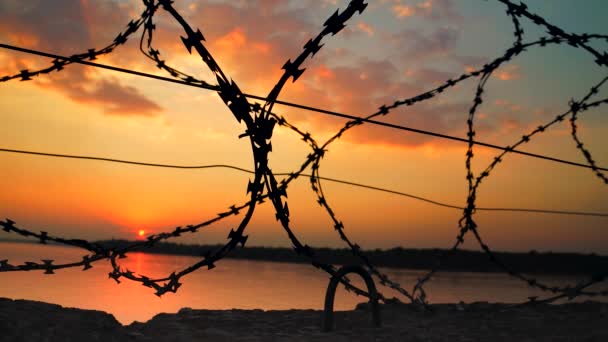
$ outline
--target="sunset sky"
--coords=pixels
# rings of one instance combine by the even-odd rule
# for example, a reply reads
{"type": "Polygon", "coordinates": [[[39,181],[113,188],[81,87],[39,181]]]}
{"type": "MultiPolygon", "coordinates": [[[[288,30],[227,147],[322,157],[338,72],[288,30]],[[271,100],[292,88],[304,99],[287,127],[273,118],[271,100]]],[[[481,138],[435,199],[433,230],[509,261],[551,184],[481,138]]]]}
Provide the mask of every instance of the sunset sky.
{"type": "MultiPolygon", "coordinates": [[[[184,165],[226,164],[253,169],[249,141],[237,138],[246,128],[238,123],[215,92],[78,65],[71,65],[61,72],[39,77],[33,81],[0,83],[0,148],[95,156],[184,165]]],[[[514,40],[511,20],[498,0],[373,0],[362,15],[355,15],[341,33],[326,38],[324,48],[305,64],[306,70],[296,83],[288,82],[279,99],[362,116],[375,112],[379,106],[415,95],[501,56],[514,40]]],[[[246,188],[251,175],[228,169],[180,170],[0,153],[0,218],[11,218],[21,227],[73,239],[137,238],[138,232],[157,233],[206,220],[230,206],[247,202],[246,188]]],[[[297,1],[272,0],[262,1],[176,0],[174,5],[192,26],[203,31],[209,51],[244,92],[266,96],[279,77],[286,59],[294,59],[308,40],[322,30],[324,21],[338,8],[345,9],[348,1],[315,0],[297,1]]],[[[351,130],[330,147],[321,165],[321,175],[390,189],[460,206],[466,202],[465,144],[367,124],[351,130]]],[[[588,52],[565,45],[531,49],[500,69],[489,82],[476,122],[477,140],[505,146],[569,109],[568,101],[581,98],[608,73],[608,69],[597,66],[588,52]]],[[[140,0],[4,0],[0,2],[0,42],[69,56],[108,45],[144,8],[140,0]]],[[[420,248],[450,247],[456,236],[461,212],[391,194],[326,182],[322,183],[329,202],[346,227],[346,233],[364,248],[388,248],[398,246],[420,248]]],[[[565,210],[608,213],[608,187],[589,170],[518,155],[509,155],[480,187],[477,206],[565,210]]],[[[490,246],[499,250],[575,251],[608,254],[608,218],[503,212],[479,212],[476,216],[480,232],[490,246]]],[[[382,118],[388,122],[465,138],[467,113],[475,95],[476,80],[468,80],[437,98],[382,118]]],[[[287,191],[294,232],[308,245],[343,247],[328,216],[317,203],[307,178],[298,178],[287,191]]],[[[608,2],[601,0],[527,1],[529,9],[569,32],[608,34],[605,18],[608,2]]],[[[183,30],[161,9],[156,18],[155,44],[168,64],[214,83],[200,57],[188,53],[179,37],[183,30]]],[[[269,164],[275,173],[297,170],[310,152],[306,144],[286,128],[275,128],[269,164]]],[[[569,122],[565,121],[523,146],[522,150],[585,163],[570,135],[569,122]]],[[[603,107],[582,113],[578,131],[599,166],[608,167],[608,120],[603,107]]],[[[268,203],[258,207],[247,232],[250,245],[289,246],[289,241],[268,203]]],[[[346,122],[341,119],[276,105],[275,111],[322,143],[346,122]]],[[[96,62],[167,76],[139,52],[139,31],[123,46],[96,62]]],[[[50,59],[0,49],[0,77],[50,65],[50,59]]],[[[187,243],[221,243],[240,220],[234,217],[176,241],[187,243]]],[[[473,166],[480,173],[499,151],[476,147],[473,166]]],[[[534,41],[545,33],[524,20],[525,41],[534,41]]],[[[602,52],[608,48],[607,41],[596,41],[591,44],[602,52]]],[[[469,235],[465,248],[478,248],[469,235]]],[[[602,89],[596,99],[608,98],[608,90],[602,89]]],[[[15,238],[14,234],[0,234],[0,238],[15,238]]]]}

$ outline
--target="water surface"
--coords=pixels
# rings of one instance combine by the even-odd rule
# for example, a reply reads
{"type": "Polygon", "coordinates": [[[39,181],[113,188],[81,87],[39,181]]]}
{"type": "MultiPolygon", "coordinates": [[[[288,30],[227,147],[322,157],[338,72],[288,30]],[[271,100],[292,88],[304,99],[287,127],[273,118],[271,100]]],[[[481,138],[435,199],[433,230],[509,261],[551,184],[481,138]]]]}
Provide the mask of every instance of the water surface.
{"type": "MultiPolygon", "coordinates": [[[[161,312],[173,313],[184,307],[199,309],[322,309],[329,276],[311,265],[225,259],[217,263],[217,267],[211,270],[202,269],[182,278],[182,285],[176,293],[168,293],[159,298],[155,295],[153,290],[131,281],[125,280],[118,284],[107,276],[112,269],[107,261],[101,261],[93,264],[93,268],[85,272],[80,269],[59,270],[56,274],[46,275],[41,271],[0,273],[0,297],[35,300],[59,304],[63,306],[99,310],[111,313],[124,325],[136,321],[146,321],[161,312]]],[[[503,274],[489,273],[445,272],[436,275],[425,288],[431,303],[443,303],[483,301],[496,302],[521,302],[531,296],[543,296],[541,292],[503,274]]],[[[85,253],[80,249],[55,246],[0,242],[0,259],[9,259],[9,263],[54,259],[56,263],[80,260],[85,253]]],[[[195,257],[130,253],[126,259],[121,259],[122,266],[134,272],[151,276],[165,276],[197,261],[195,257]]],[[[384,269],[386,273],[409,291],[424,271],[396,269],[384,269]]],[[[365,299],[339,289],[336,297],[335,310],[349,310],[365,299]]],[[[576,282],[581,279],[570,276],[540,276],[540,280],[559,285],[576,282]]],[[[398,294],[381,288],[385,296],[394,296],[398,294]]]]}

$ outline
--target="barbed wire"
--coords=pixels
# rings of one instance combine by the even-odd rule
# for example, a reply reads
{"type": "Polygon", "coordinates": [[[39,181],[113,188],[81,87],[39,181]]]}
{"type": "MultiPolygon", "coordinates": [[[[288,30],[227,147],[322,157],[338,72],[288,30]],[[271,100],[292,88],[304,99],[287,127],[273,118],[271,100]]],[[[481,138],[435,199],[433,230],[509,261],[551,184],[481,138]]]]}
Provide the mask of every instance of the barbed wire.
{"type": "MultiPolygon", "coordinates": [[[[274,103],[286,106],[310,111],[321,114],[325,114],[351,120],[359,121],[389,128],[399,130],[465,143],[469,143],[468,139],[428,130],[424,130],[406,126],[389,123],[315,107],[300,104],[287,101],[276,100],[274,103]]],[[[180,78],[175,79],[123,68],[87,61],[81,61],[75,60],[74,63],[86,65],[134,75],[164,81],[215,91],[219,90],[218,86],[209,84],[190,75],[185,76],[190,81],[185,81],[180,78]]],[[[590,165],[545,155],[528,152],[497,145],[477,140],[473,140],[473,144],[503,151],[508,150],[513,153],[574,166],[593,169],[590,165]]],[[[51,58],[69,60],[69,57],[49,53],[0,43],[0,48],[8,49],[51,58]]],[[[253,94],[243,93],[245,97],[258,100],[267,101],[266,97],[253,94]]],[[[602,171],[608,171],[608,168],[596,166],[597,170],[602,171]]],[[[436,91],[440,93],[443,88],[439,87],[429,92],[436,91]]],[[[608,36],[594,35],[597,38],[604,38],[608,39],[608,36]]],[[[271,112],[278,121],[279,116],[271,112]]],[[[172,68],[168,67],[169,74],[172,68]]],[[[154,54],[160,56],[160,52],[154,54]]],[[[294,126],[288,127],[293,130],[294,126]]],[[[541,44],[542,40],[537,43],[541,44]]]]}
{"type": "Polygon", "coordinates": [[[103,48],[99,49],[92,48],[83,53],[73,55],[66,59],[64,58],[56,58],[52,63],[53,65],[48,67],[32,71],[26,69],[22,70],[17,74],[1,77],[0,82],[4,82],[17,79],[21,81],[28,81],[35,77],[42,75],[49,74],[54,71],[61,71],[70,64],[96,60],[100,56],[110,54],[118,47],[126,43],[129,37],[133,34],[138,31],[141,26],[149,17],[153,16],[155,11],[158,6],[147,6],[145,10],[138,19],[132,20],[127,24],[127,28],[116,36],[113,42],[103,48]]]}
{"type": "MultiPolygon", "coordinates": [[[[301,53],[283,65],[283,73],[266,97],[253,96],[242,92],[235,81],[228,77],[206,47],[203,32],[192,28],[173,6],[173,0],[142,0],[146,9],[139,18],[130,22],[111,44],[99,50],[89,49],[87,53],[74,55],[66,59],[48,53],[46,57],[54,57],[53,66],[35,71],[23,70],[17,74],[0,78],[4,82],[17,79],[26,81],[40,75],[62,70],[67,64],[78,63],[100,66],[92,62],[97,56],[110,53],[143,26],[139,47],[144,55],[172,77],[174,82],[216,91],[238,121],[246,126],[239,138],[249,138],[254,162],[254,171],[233,167],[238,170],[253,173],[253,180],[248,181],[247,190],[250,199],[245,204],[233,205],[213,218],[198,224],[175,228],[171,231],[148,236],[146,241],[133,243],[123,248],[107,248],[84,240],[55,237],[44,231],[38,233],[19,227],[11,220],[0,221],[3,231],[35,239],[42,243],[50,241],[81,248],[91,253],[72,263],[56,264],[51,259],[14,265],[5,260],[0,260],[0,272],[42,270],[49,274],[59,269],[75,267],[91,268],[93,262],[109,259],[112,269],[109,276],[118,282],[123,278],[138,282],[155,290],[157,295],[177,291],[182,277],[203,267],[214,268],[215,264],[239,245],[245,246],[248,237],[244,233],[257,205],[269,199],[275,210],[276,218],[287,234],[296,253],[308,257],[312,265],[334,276],[337,271],[334,266],[319,261],[313,248],[301,242],[292,229],[287,199],[287,186],[300,176],[308,177],[319,204],[327,212],[339,237],[362,262],[368,271],[379,279],[380,283],[398,292],[412,302],[426,305],[425,284],[439,271],[444,259],[463,244],[466,233],[471,232],[485,254],[506,273],[552,295],[546,299],[530,298],[528,303],[549,302],[562,298],[572,299],[578,296],[608,296],[608,291],[588,291],[588,287],[608,279],[608,270],[599,272],[573,286],[549,286],[516,271],[500,260],[483,240],[474,219],[475,212],[493,209],[476,207],[477,191],[481,183],[510,152],[540,157],[515,149],[570,116],[571,134],[577,148],[585,156],[586,165],[540,155],[546,159],[590,168],[604,183],[608,183],[604,168],[598,167],[590,152],[580,140],[576,123],[581,113],[608,103],[608,98],[592,101],[608,78],[603,78],[582,99],[568,101],[569,109],[544,125],[539,126],[509,147],[499,147],[502,151],[478,176],[473,172],[472,165],[474,145],[496,146],[475,141],[475,115],[483,103],[485,88],[493,73],[529,49],[564,44],[583,50],[594,58],[594,63],[601,67],[608,67],[608,53],[599,51],[588,43],[592,40],[608,40],[608,36],[595,34],[575,34],[566,32],[538,15],[530,12],[524,3],[516,4],[508,0],[496,0],[507,7],[506,13],[513,23],[514,42],[502,55],[480,68],[444,82],[440,86],[412,97],[382,106],[375,112],[365,117],[355,117],[302,105],[290,105],[350,119],[338,132],[322,144],[317,143],[309,133],[301,130],[273,111],[274,104],[286,104],[277,98],[289,79],[295,83],[304,72],[303,64],[321,50],[325,38],[339,33],[354,15],[363,13],[367,5],[363,0],[351,0],[343,11],[337,10],[324,23],[321,32],[305,44],[301,53]],[[366,123],[372,123],[467,142],[467,150],[465,162],[468,187],[466,205],[458,222],[458,233],[455,242],[449,250],[438,257],[436,266],[418,280],[410,292],[375,268],[359,245],[349,239],[344,230],[344,225],[330,205],[321,181],[334,181],[371,188],[375,187],[321,177],[320,172],[321,160],[329,150],[329,146],[353,128],[366,123]],[[206,253],[199,262],[163,277],[153,278],[124,269],[118,260],[133,251],[153,246],[157,242],[200,230],[228,217],[239,215],[245,213],[236,228],[231,230],[226,243],[214,251],[206,253]],[[475,94],[467,120],[467,139],[460,138],[384,123],[372,119],[391,114],[395,108],[412,106],[433,99],[463,81],[471,78],[479,78],[475,94]],[[153,17],[161,8],[171,16],[184,31],[183,44],[189,52],[198,54],[215,78],[217,85],[198,79],[167,64],[161,57],[161,52],[152,45],[156,28],[153,17]],[[311,150],[300,167],[292,173],[274,173],[269,166],[269,154],[272,150],[271,139],[276,125],[289,129],[300,137],[311,150]],[[522,18],[546,30],[547,36],[531,42],[524,42],[525,34],[521,22],[522,18]],[[264,105],[249,102],[248,97],[264,101],[264,105]],[[303,172],[310,167],[313,172],[309,175],[303,172]],[[275,177],[280,175],[287,177],[279,181],[275,177]]],[[[365,291],[351,284],[344,276],[341,281],[346,288],[360,295],[369,296],[365,291]]],[[[170,167],[166,165],[129,162],[144,165],[170,167]]],[[[389,301],[383,294],[378,294],[380,300],[389,301]]],[[[166,77],[154,76],[158,79],[166,81],[166,77]]],[[[113,67],[116,72],[127,70],[113,67]]],[[[145,73],[131,72],[141,77],[145,73]]],[[[108,158],[84,157],[99,160],[108,158]]]]}
{"type": "MultiPolygon", "coordinates": [[[[190,165],[162,164],[112,158],[80,155],[61,154],[11,149],[0,148],[0,152],[14,153],[37,156],[73,159],[87,160],[151,167],[178,169],[195,170],[221,168],[230,169],[244,173],[251,174],[255,174],[254,171],[233,165],[225,164],[190,165]]],[[[464,208],[454,204],[450,204],[412,194],[371,185],[340,179],[318,176],[317,178],[331,182],[343,184],[356,187],[403,196],[438,206],[454,209],[463,210],[464,208]]],[[[532,208],[484,207],[475,208],[480,211],[495,211],[518,212],[566,215],[603,217],[608,217],[608,213],[575,211],[571,210],[556,210],[532,208]]],[[[274,176],[288,176],[292,173],[280,172],[275,172],[274,176]]],[[[300,176],[310,178],[315,176],[301,172],[300,176]]]]}
{"type": "MultiPolygon", "coordinates": [[[[482,180],[488,177],[491,171],[501,162],[508,151],[501,152],[479,176],[475,177],[471,165],[473,155],[473,144],[469,143],[466,155],[467,180],[469,185],[469,193],[467,197],[467,205],[459,222],[460,231],[453,246],[450,251],[440,256],[437,266],[420,279],[414,287],[413,292],[419,291],[423,300],[425,296],[423,285],[431,279],[432,275],[436,273],[443,259],[451,252],[455,251],[464,241],[464,237],[469,230],[473,233],[480,246],[490,259],[511,276],[527,282],[531,286],[546,291],[560,294],[547,301],[555,300],[565,295],[570,299],[580,295],[606,295],[608,291],[588,293],[582,291],[587,287],[605,280],[608,275],[607,271],[599,272],[591,277],[592,281],[576,287],[551,287],[511,269],[492,252],[488,245],[484,243],[473,219],[475,212],[476,194],[482,180]]],[[[473,103],[469,111],[469,116],[467,120],[469,141],[472,141],[475,134],[473,123],[475,114],[478,108],[483,102],[484,87],[493,72],[503,64],[522,52],[525,48],[521,41],[523,30],[519,24],[519,17],[523,16],[532,20],[535,24],[544,26],[548,29],[548,33],[556,39],[566,39],[567,43],[573,47],[582,46],[594,56],[598,58],[594,61],[601,66],[608,66],[608,54],[602,55],[586,44],[589,39],[588,35],[580,35],[569,34],[547,22],[537,15],[529,13],[525,4],[516,5],[507,0],[497,0],[507,5],[507,15],[513,19],[515,30],[514,35],[516,39],[512,47],[508,49],[504,56],[485,66],[478,85],[473,103]]],[[[559,115],[547,124],[540,126],[514,144],[513,148],[530,141],[531,137],[544,131],[556,123],[563,121],[566,116],[574,112],[572,104],[569,111],[559,115]]],[[[579,104],[586,110],[593,107],[597,107],[607,102],[603,100],[588,104],[586,103],[593,95],[597,94],[599,88],[606,82],[605,78],[587,94],[579,104]]],[[[575,127],[575,120],[570,122],[575,127]]],[[[581,149],[582,145],[578,144],[577,148],[581,149]]],[[[530,298],[531,302],[537,298],[530,298]]]]}

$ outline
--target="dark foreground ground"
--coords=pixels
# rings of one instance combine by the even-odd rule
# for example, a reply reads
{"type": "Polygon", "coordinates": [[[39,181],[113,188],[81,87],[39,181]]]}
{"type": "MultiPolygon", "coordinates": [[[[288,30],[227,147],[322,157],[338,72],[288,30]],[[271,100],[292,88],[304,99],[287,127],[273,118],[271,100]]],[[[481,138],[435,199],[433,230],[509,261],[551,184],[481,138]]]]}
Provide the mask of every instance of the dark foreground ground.
{"type": "Polygon", "coordinates": [[[109,314],[103,312],[66,308],[55,305],[31,301],[0,299],[0,341],[86,341],[165,341],[169,342],[190,341],[523,341],[608,341],[608,304],[589,302],[580,304],[548,305],[520,308],[509,308],[505,305],[483,303],[459,305],[432,305],[433,312],[423,311],[410,305],[388,305],[381,308],[383,326],[379,328],[371,328],[371,314],[362,306],[358,310],[336,313],[336,329],[329,333],[322,333],[320,327],[322,312],[310,310],[270,311],[252,310],[231,310],[219,311],[182,309],[178,314],[160,314],[144,324],[136,322],[124,327],[109,314]]]}

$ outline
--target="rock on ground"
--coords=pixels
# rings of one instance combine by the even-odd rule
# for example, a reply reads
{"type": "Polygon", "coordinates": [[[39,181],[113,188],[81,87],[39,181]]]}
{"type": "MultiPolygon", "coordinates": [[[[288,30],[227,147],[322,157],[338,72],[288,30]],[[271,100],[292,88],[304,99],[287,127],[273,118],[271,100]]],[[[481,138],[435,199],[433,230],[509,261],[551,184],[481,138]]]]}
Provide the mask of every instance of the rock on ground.
{"type": "Polygon", "coordinates": [[[490,341],[608,341],[608,303],[591,302],[556,305],[541,305],[515,308],[502,304],[477,303],[432,305],[432,313],[411,305],[401,304],[391,304],[381,306],[382,328],[372,328],[371,315],[366,305],[360,305],[356,311],[335,312],[335,330],[329,333],[321,332],[322,312],[313,310],[264,311],[260,310],[203,310],[183,309],[176,314],[159,314],[146,323],[135,322],[128,326],[122,326],[109,314],[97,311],[63,308],[57,305],[21,300],[0,299],[0,341],[158,341],[163,342],[212,341],[490,341]]]}
{"type": "Polygon", "coordinates": [[[58,305],[32,301],[0,298],[0,341],[48,342],[55,341],[105,341],[109,342],[120,341],[126,341],[124,327],[110,314],[99,311],[64,308],[58,305]]]}

